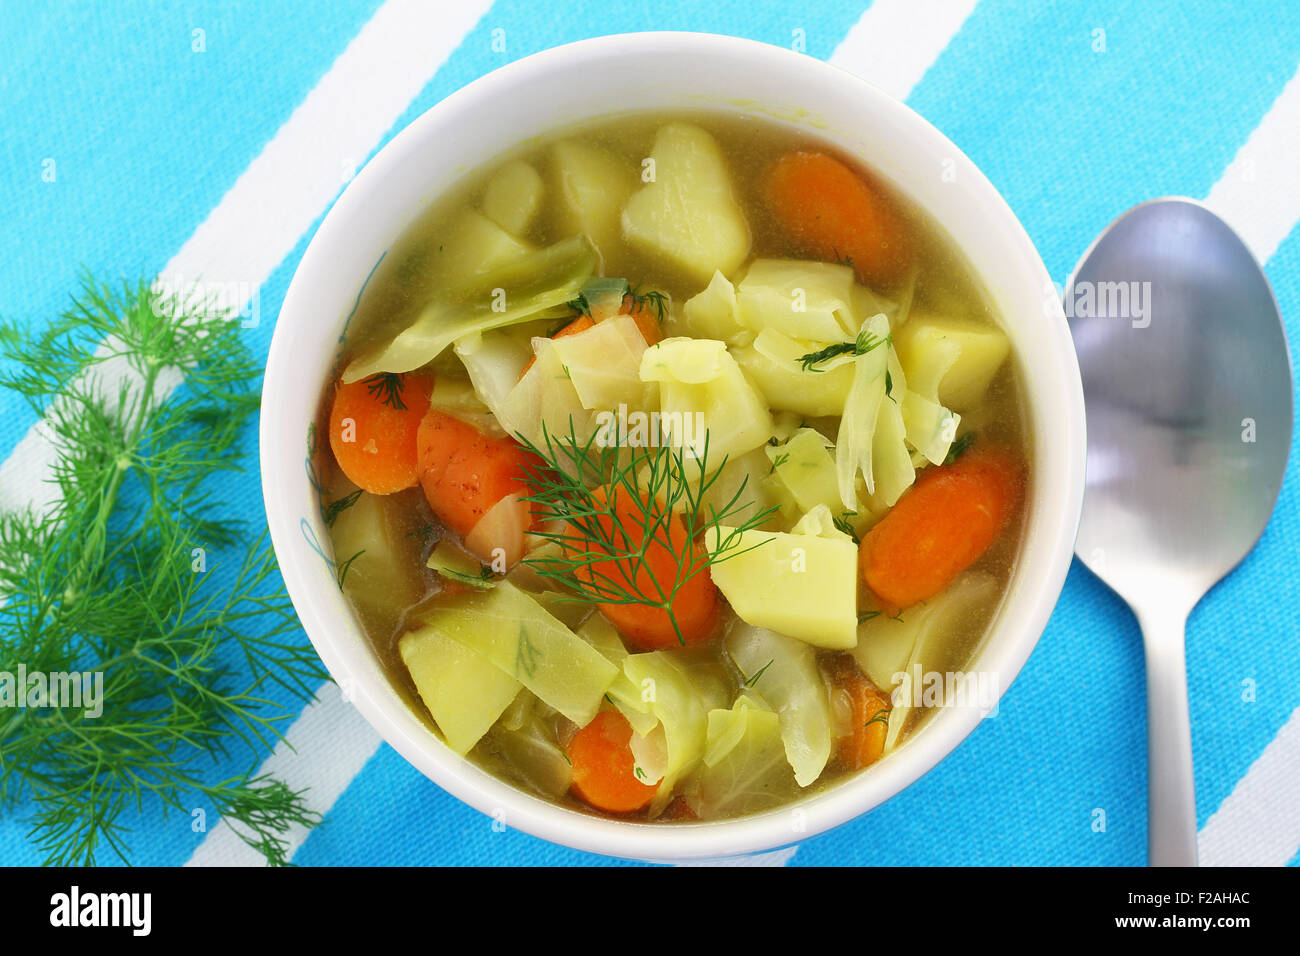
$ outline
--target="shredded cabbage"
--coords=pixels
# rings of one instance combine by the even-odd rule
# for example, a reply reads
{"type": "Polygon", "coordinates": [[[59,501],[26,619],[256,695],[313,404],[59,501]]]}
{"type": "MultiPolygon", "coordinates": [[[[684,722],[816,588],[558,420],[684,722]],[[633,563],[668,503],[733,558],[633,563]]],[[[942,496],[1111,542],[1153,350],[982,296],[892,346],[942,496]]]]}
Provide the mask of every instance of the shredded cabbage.
{"type": "Polygon", "coordinates": [[[812,417],[838,415],[842,413],[853,379],[852,357],[837,357],[817,366],[823,371],[805,371],[799,361],[802,356],[815,352],[823,346],[817,343],[796,340],[773,329],[763,329],[748,346],[733,347],[732,351],[737,361],[759,389],[770,407],[812,417]]]}
{"type": "Polygon", "coordinates": [[[842,341],[855,334],[859,321],[855,320],[853,312],[854,273],[849,267],[830,263],[795,260],[758,259],[753,262],[736,288],[737,309],[741,323],[755,332],[771,328],[793,338],[824,342],[842,341]]]}
{"type": "Polygon", "coordinates": [[[656,651],[628,655],[623,662],[624,673],[662,726],[666,751],[659,790],[650,805],[649,812],[652,817],[657,815],[671,798],[677,782],[690,773],[701,760],[705,749],[707,720],[700,692],[686,669],[669,653],[656,651]]]}
{"type": "MultiPolygon", "coordinates": [[[[885,395],[889,347],[881,345],[854,358],[854,377],[844,408],[839,430],[836,457],[838,486],[842,504],[847,510],[854,510],[856,505],[855,478],[859,471],[864,477],[868,492],[874,492],[875,480],[873,469],[873,442],[882,401],[885,395]]],[[[877,339],[886,339],[890,333],[887,317],[879,313],[864,322],[864,329],[877,339]]]]}
{"type": "Polygon", "coordinates": [[[436,627],[425,627],[404,635],[399,642],[399,652],[419,693],[449,748],[461,755],[467,753],[493,725],[520,692],[521,684],[508,673],[495,665],[484,655],[452,638],[436,627]]]}
{"type": "Polygon", "coordinates": [[[832,721],[829,695],[817,665],[815,651],[809,645],[766,629],[739,623],[732,627],[726,638],[726,648],[737,666],[754,688],[777,712],[784,751],[800,787],[806,787],[817,780],[828,762],[832,748],[831,731],[832,721]]]}
{"type": "Polygon", "coordinates": [[[697,440],[695,447],[687,446],[687,456],[699,457],[703,451],[703,435],[708,434],[708,461],[716,468],[725,456],[734,457],[764,444],[771,434],[772,420],[768,406],[746,377],[722,341],[679,337],[667,339],[645,349],[639,375],[644,382],[659,382],[662,414],[686,422],[689,416],[701,416],[703,428],[688,430],[697,440]]]}
{"type": "Polygon", "coordinates": [[[742,325],[737,315],[736,293],[733,284],[720,272],[715,272],[708,286],[702,291],[685,302],[677,326],[681,334],[697,338],[722,340],[731,345],[745,345],[754,338],[753,333],[742,325]]]}
{"type": "Polygon", "coordinates": [[[583,406],[587,409],[617,410],[620,405],[626,405],[629,410],[647,410],[658,405],[657,385],[643,381],[639,375],[646,343],[635,321],[630,315],[620,314],[599,322],[585,331],[554,340],[554,349],[583,406]]]}
{"type": "Polygon", "coordinates": [[[474,651],[533,692],[539,699],[582,727],[596,715],[603,697],[618,669],[532,598],[507,581],[500,581],[492,590],[461,595],[454,605],[442,605],[427,612],[424,625],[416,633],[423,635],[431,633],[459,642],[474,651]]]}
{"type": "Polygon", "coordinates": [[[714,709],[709,712],[706,753],[703,764],[692,783],[688,798],[697,814],[706,819],[725,813],[751,813],[777,806],[791,798],[796,791],[796,784],[786,757],[780,731],[780,718],[754,692],[740,694],[731,709],[714,709]]]}
{"type": "Polygon", "coordinates": [[[425,307],[413,324],[402,331],[390,342],[355,358],[343,373],[343,382],[350,383],[380,372],[405,372],[421,367],[438,357],[453,342],[473,332],[482,332],[525,321],[574,299],[597,265],[597,255],[589,240],[580,235],[535,252],[527,253],[490,272],[454,287],[425,307]]]}
{"type": "Polygon", "coordinates": [[[784,445],[768,445],[764,448],[773,472],[790,491],[801,510],[806,512],[819,505],[838,509],[840,504],[835,460],[827,447],[829,443],[821,433],[812,428],[802,428],[784,445]]]}

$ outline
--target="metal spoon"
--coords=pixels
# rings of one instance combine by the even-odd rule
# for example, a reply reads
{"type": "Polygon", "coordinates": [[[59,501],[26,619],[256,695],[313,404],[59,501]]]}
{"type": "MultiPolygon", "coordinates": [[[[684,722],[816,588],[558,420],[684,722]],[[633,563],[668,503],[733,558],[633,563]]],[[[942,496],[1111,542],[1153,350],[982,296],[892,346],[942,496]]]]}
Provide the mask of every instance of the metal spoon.
{"type": "Polygon", "coordinates": [[[1142,203],[1113,222],[1083,256],[1065,292],[1065,306],[1079,358],[1086,401],[1088,452],[1085,502],[1075,551],[1084,563],[1126,601],[1137,616],[1145,642],[1148,719],[1149,865],[1196,865],[1196,812],[1185,664],[1185,623],[1200,598],[1253,548],[1268,521],[1281,486],[1292,433],[1292,379],[1288,348],[1278,308],[1259,264],[1231,228],[1203,205],[1181,197],[1142,203]]]}

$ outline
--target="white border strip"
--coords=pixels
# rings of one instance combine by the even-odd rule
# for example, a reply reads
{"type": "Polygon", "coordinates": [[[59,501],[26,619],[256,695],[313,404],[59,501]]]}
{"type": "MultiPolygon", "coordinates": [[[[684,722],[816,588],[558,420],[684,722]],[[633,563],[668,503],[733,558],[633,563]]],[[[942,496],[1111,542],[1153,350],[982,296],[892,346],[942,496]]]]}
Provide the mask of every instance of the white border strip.
{"type": "Polygon", "coordinates": [[[906,100],[927,71],[961,28],[976,6],[977,0],[875,0],[852,28],[830,57],[829,63],[854,73],[901,100],[906,100]]]}

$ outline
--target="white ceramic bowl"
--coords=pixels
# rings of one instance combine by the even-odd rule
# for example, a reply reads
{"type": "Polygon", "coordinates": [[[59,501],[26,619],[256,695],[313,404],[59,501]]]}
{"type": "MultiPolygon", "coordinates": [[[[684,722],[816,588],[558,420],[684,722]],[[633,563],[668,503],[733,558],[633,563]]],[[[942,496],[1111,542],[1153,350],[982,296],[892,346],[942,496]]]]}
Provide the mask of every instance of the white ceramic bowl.
{"type": "Polygon", "coordinates": [[[667,826],[601,819],[548,803],[492,777],[449,751],[393,690],[341,595],[328,559],[329,545],[305,467],[305,437],[327,375],[339,354],[341,334],[374,264],[431,201],[486,162],[519,143],[589,118],[625,111],[704,109],[732,113],[761,112],[775,122],[809,128],[894,182],[950,233],[986,286],[1013,340],[1031,413],[1033,464],[1024,544],[1018,566],[989,638],[970,668],[993,673],[1004,692],[1036,644],[1059,594],[1069,565],[1082,501],[1085,447],[1082,387],[1068,328],[1043,263],[1015,216],[985,177],[957,147],[905,105],[846,72],[806,56],[756,42],[705,34],[651,33],[604,37],[552,49],[503,67],[443,100],[395,137],[353,180],[321,225],[299,265],[279,315],[266,372],[261,433],[263,488],[271,535],[287,587],[307,633],[333,676],[352,690],[356,706],[388,743],[444,790],[513,827],[580,850],[639,859],[673,860],[746,854],[787,845],[850,820],[899,792],[935,765],[971,732],[981,715],[971,708],[941,710],[895,752],[862,774],[786,808],[735,820],[667,826]]]}

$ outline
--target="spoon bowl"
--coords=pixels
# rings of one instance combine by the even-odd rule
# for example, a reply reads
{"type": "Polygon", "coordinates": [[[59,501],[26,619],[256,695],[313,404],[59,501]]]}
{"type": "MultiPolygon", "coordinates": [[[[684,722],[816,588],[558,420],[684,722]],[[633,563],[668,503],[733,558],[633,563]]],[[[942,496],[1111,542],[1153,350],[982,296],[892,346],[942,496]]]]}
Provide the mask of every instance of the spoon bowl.
{"type": "Polygon", "coordinates": [[[1134,207],[1109,226],[1083,256],[1066,289],[1064,303],[1079,359],[1086,403],[1088,446],[1085,501],[1076,551],[1081,560],[1132,607],[1142,626],[1147,659],[1149,757],[1150,761],[1149,854],[1151,864],[1195,865],[1196,824],[1184,657],[1184,623],[1192,607],[1253,548],[1269,520],[1282,483],[1292,432],[1292,372],[1281,316],[1264,273],[1244,243],[1222,219],[1194,200],[1166,197],[1134,207]]]}

